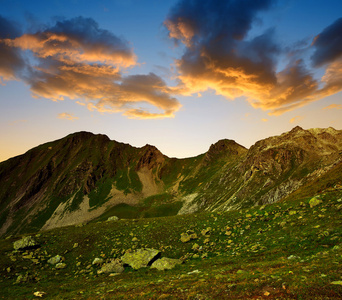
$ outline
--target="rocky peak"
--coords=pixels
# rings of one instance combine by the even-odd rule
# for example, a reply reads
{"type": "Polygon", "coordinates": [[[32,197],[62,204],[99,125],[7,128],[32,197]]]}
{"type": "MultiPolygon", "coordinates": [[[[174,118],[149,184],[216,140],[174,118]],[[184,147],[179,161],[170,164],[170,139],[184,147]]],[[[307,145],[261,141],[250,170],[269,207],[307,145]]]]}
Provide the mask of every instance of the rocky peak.
{"type": "Polygon", "coordinates": [[[165,159],[164,155],[154,146],[147,144],[145,146],[141,148],[142,152],[142,155],[137,165],[137,170],[142,169],[140,168],[146,167],[149,169],[151,169],[158,164],[164,161],[165,159]]]}
{"type": "Polygon", "coordinates": [[[94,138],[98,141],[105,142],[109,142],[110,140],[108,137],[108,136],[101,134],[94,134],[90,132],[82,131],[81,132],[77,132],[69,135],[65,138],[73,144],[78,144],[88,140],[94,138]]]}
{"type": "Polygon", "coordinates": [[[238,155],[246,152],[247,150],[246,148],[240,145],[233,140],[226,139],[222,139],[217,142],[216,143],[211,145],[208,151],[205,155],[205,160],[210,160],[217,157],[225,155],[238,155]]]}

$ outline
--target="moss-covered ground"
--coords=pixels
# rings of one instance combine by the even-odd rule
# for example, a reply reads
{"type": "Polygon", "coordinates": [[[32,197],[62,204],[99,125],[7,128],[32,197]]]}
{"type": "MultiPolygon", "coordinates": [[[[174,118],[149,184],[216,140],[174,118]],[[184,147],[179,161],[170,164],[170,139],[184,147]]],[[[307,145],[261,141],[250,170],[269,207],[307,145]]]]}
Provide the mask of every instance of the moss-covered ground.
{"type": "Polygon", "coordinates": [[[39,291],[46,293],[42,298],[49,299],[342,299],[342,190],[316,195],[322,202],[314,207],[310,207],[310,198],[299,199],[237,211],[225,212],[206,212],[198,214],[157,218],[104,221],[61,228],[32,234],[40,244],[40,248],[24,251],[13,251],[13,243],[22,236],[14,236],[0,240],[0,299],[35,299],[34,292],[39,291]],[[185,262],[171,270],[162,271],[146,268],[135,270],[127,267],[124,273],[112,276],[97,273],[99,267],[91,265],[95,257],[101,257],[105,259],[118,258],[127,251],[145,247],[159,249],[164,257],[181,258],[185,262]],[[57,255],[64,256],[65,269],[56,269],[47,263],[48,258],[57,255]],[[180,241],[181,234],[192,229],[198,237],[186,243],[180,241]]]}

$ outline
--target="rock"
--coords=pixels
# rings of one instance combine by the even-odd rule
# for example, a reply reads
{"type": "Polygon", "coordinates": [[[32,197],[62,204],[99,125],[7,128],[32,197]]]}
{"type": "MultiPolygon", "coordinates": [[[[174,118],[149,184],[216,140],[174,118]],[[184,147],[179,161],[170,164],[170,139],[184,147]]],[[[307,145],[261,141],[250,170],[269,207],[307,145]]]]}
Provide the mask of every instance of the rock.
{"type": "Polygon", "coordinates": [[[20,240],[15,241],[13,244],[14,249],[17,250],[21,250],[33,248],[39,247],[39,245],[32,236],[29,236],[25,237],[20,240]]]}
{"type": "Polygon", "coordinates": [[[175,267],[177,265],[182,263],[182,261],[178,259],[173,259],[164,257],[160,259],[157,259],[151,266],[151,268],[155,268],[159,270],[171,269],[175,267]]]}
{"type": "Polygon", "coordinates": [[[151,265],[160,255],[160,251],[158,250],[148,248],[146,249],[139,249],[135,251],[128,253],[127,251],[121,258],[122,262],[125,264],[130,265],[133,269],[137,269],[151,265]]]}
{"type": "Polygon", "coordinates": [[[196,270],[192,271],[191,271],[187,273],[188,275],[197,274],[201,272],[202,271],[196,270]]]}
{"type": "Polygon", "coordinates": [[[39,297],[43,297],[46,293],[41,291],[37,291],[33,293],[35,295],[33,296],[39,297]]]}
{"type": "Polygon", "coordinates": [[[309,202],[310,208],[312,208],[320,204],[321,202],[322,204],[322,200],[319,199],[315,197],[313,197],[309,202]]]}
{"type": "Polygon", "coordinates": [[[108,218],[107,221],[117,221],[120,219],[116,216],[112,216],[108,218]]]}
{"type": "Polygon", "coordinates": [[[99,265],[103,263],[104,261],[104,259],[100,258],[95,258],[92,263],[92,265],[99,265]]]}
{"type": "Polygon", "coordinates": [[[62,269],[66,268],[66,264],[64,263],[57,263],[55,267],[58,269],[62,269]]]}
{"type": "Polygon", "coordinates": [[[124,272],[124,267],[122,261],[118,259],[114,259],[102,266],[102,268],[97,272],[98,274],[105,273],[120,273],[124,272]]]}
{"type": "Polygon", "coordinates": [[[194,231],[190,230],[189,229],[186,233],[182,233],[180,238],[181,242],[185,243],[191,241],[189,240],[197,239],[197,235],[194,231]]]}
{"type": "Polygon", "coordinates": [[[207,228],[202,230],[201,233],[203,236],[209,236],[211,232],[212,228],[210,227],[207,228]]]}
{"type": "Polygon", "coordinates": [[[193,244],[192,249],[192,250],[197,251],[198,251],[200,247],[197,243],[193,244]]]}
{"type": "Polygon", "coordinates": [[[301,258],[299,257],[294,255],[290,255],[290,256],[286,258],[289,260],[298,260],[301,258]]]}
{"type": "Polygon", "coordinates": [[[77,248],[78,247],[78,243],[74,243],[73,248],[77,248]]]}
{"type": "Polygon", "coordinates": [[[57,255],[51,258],[47,261],[49,264],[55,265],[61,261],[62,259],[63,258],[59,255],[57,255]]]}

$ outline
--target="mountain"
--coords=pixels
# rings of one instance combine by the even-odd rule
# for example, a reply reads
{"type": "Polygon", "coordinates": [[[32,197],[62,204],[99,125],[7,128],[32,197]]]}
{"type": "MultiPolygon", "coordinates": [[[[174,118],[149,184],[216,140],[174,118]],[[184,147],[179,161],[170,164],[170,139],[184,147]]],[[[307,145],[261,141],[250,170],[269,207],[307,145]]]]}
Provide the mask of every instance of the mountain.
{"type": "Polygon", "coordinates": [[[231,140],[222,140],[210,146],[207,152],[196,157],[182,159],[170,158],[162,154],[156,147],[149,145],[139,148],[110,140],[106,135],[96,135],[86,132],[75,133],[59,140],[44,144],[30,150],[24,154],[0,163],[0,234],[5,235],[47,229],[107,218],[112,215],[127,218],[150,217],[192,213],[202,211],[226,211],[282,201],[292,197],[309,196],[322,191],[342,188],[342,131],[331,128],[305,130],[296,126],[291,131],[259,141],[247,149],[231,140]]]}

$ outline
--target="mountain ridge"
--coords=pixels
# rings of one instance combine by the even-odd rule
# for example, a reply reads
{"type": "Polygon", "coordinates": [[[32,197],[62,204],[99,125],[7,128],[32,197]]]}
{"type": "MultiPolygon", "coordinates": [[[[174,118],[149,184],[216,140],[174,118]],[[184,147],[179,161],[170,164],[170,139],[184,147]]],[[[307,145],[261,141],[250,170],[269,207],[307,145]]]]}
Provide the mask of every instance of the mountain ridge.
{"type": "Polygon", "coordinates": [[[288,132],[258,141],[248,149],[231,140],[223,139],[211,145],[207,152],[194,157],[181,159],[171,158],[163,154],[154,146],[148,144],[139,148],[126,144],[110,140],[108,136],[83,131],[71,134],[61,139],[40,145],[23,154],[0,163],[0,235],[64,226],[92,220],[109,213],[133,217],[161,216],[171,214],[184,214],[202,211],[224,211],[277,202],[303,190],[309,193],[306,188],[319,178],[323,189],[341,185],[341,177],[337,170],[342,169],[342,131],[333,128],[305,130],[297,126],[288,132]]]}

